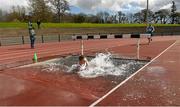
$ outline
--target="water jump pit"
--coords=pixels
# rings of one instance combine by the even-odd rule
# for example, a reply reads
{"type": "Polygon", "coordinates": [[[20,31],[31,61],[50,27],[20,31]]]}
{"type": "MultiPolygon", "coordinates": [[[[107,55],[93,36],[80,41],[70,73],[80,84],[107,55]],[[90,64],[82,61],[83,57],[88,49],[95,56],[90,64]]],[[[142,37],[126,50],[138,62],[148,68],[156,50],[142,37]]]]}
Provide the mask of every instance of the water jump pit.
{"type": "MultiPolygon", "coordinates": [[[[116,86],[138,70],[146,64],[149,62],[144,60],[125,59],[119,58],[114,56],[109,53],[105,54],[104,53],[100,53],[93,56],[87,56],[89,63],[88,69],[81,71],[74,71],[73,69],[74,65],[78,63],[78,57],[80,56],[68,56],[54,59],[46,61],[20,67],[14,69],[10,71],[6,71],[6,74],[11,75],[12,75],[17,78],[24,79],[30,81],[36,82],[37,83],[54,89],[58,89],[58,91],[64,92],[65,90],[66,94],[59,95],[66,99],[71,99],[71,101],[66,102],[62,102],[60,101],[59,105],[86,105],[90,104],[95,101],[101,97],[110,90],[116,86]],[[83,103],[79,104],[81,103],[74,102],[78,100],[76,99],[80,99],[83,103]],[[73,101],[72,96],[74,96],[74,100],[73,101]]],[[[54,104],[50,104],[48,105],[52,105],[54,104]]]]}
{"type": "Polygon", "coordinates": [[[76,66],[79,60],[79,56],[75,55],[58,58],[42,62],[35,64],[28,65],[26,66],[20,67],[20,69],[27,68],[31,68],[34,70],[32,71],[36,71],[52,74],[65,74],[67,75],[74,74],[82,78],[90,79],[100,77],[108,78],[112,77],[118,79],[123,80],[125,79],[137,71],[146,64],[149,62],[146,60],[128,59],[121,58],[113,55],[109,53],[99,53],[94,56],[86,56],[87,59],[89,63],[87,69],[81,71],[77,71],[76,66]]]}
{"type": "Polygon", "coordinates": [[[51,74],[55,74],[56,76],[61,75],[75,75],[79,78],[90,79],[92,79],[100,77],[107,79],[110,79],[115,82],[118,83],[122,82],[124,80],[131,75],[137,71],[147,63],[149,62],[145,60],[128,59],[120,58],[109,53],[103,54],[105,53],[98,53],[100,54],[96,54],[96,56],[88,56],[86,57],[89,62],[87,69],[80,71],[79,72],[76,68],[76,66],[79,60],[79,56],[75,55],[58,58],[42,62],[35,64],[28,65],[26,66],[20,67],[20,69],[34,69],[30,71],[36,71],[35,73],[37,74],[42,73],[51,74]]]}

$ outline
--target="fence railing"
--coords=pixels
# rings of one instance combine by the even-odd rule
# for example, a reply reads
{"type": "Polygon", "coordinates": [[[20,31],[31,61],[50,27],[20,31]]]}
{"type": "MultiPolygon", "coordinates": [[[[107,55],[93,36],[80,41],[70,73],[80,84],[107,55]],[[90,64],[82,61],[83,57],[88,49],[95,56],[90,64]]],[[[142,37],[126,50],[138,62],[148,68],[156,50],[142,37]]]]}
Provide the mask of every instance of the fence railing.
{"type": "MultiPolygon", "coordinates": [[[[126,33],[89,33],[87,34],[73,34],[59,35],[61,34],[53,35],[40,35],[36,36],[36,43],[40,43],[57,42],[73,40],[72,36],[76,36],[76,39],[83,39],[83,36],[88,36],[88,38],[93,39],[97,39],[93,37],[95,36],[93,35],[100,35],[100,39],[105,39],[107,35],[114,35],[114,38],[122,38],[122,35],[124,34],[128,34],[126,33]]],[[[30,42],[29,36],[15,36],[13,37],[0,37],[0,46],[14,45],[29,44],[30,42]]],[[[165,36],[176,35],[180,35],[180,32],[173,32],[167,33],[161,32],[159,33],[154,33],[154,36],[165,36]]],[[[137,38],[144,32],[139,33],[135,32],[132,32],[131,35],[132,38],[136,38],[137,36],[137,38]]]]}
{"type": "MultiPolygon", "coordinates": [[[[16,36],[12,37],[0,37],[0,46],[15,45],[28,44],[30,43],[30,39],[29,36],[16,36]]],[[[34,42],[39,43],[43,43],[54,42],[58,42],[72,40],[72,35],[40,35],[36,36],[36,41],[34,42]]]]}

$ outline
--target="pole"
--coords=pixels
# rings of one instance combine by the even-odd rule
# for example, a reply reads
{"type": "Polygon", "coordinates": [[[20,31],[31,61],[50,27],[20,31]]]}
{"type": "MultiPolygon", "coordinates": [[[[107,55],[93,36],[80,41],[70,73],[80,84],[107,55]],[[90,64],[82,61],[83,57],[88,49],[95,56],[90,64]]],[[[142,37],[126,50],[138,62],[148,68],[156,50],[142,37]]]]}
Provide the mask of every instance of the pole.
{"type": "Polygon", "coordinates": [[[140,39],[138,39],[137,44],[137,59],[141,58],[140,57],[140,39]]]}
{"type": "Polygon", "coordinates": [[[81,42],[81,55],[84,55],[84,43],[82,39],[81,42]]]}
{"type": "Polygon", "coordinates": [[[43,44],[44,42],[44,36],[43,35],[41,36],[42,42],[43,44]]]}
{"type": "Polygon", "coordinates": [[[22,36],[22,44],[25,44],[24,36],[22,36]]]}
{"type": "Polygon", "coordinates": [[[149,23],[148,17],[149,15],[148,16],[149,6],[149,0],[147,0],[147,5],[146,18],[147,27],[149,23]]]}
{"type": "Polygon", "coordinates": [[[61,40],[61,35],[59,33],[58,37],[60,43],[61,40]]]}

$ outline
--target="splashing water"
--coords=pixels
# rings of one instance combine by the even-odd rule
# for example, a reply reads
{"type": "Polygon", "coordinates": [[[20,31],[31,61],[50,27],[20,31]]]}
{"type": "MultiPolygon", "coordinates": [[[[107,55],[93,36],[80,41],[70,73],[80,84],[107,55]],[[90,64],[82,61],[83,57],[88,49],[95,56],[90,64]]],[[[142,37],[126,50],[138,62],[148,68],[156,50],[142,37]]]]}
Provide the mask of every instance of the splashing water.
{"type": "Polygon", "coordinates": [[[114,65],[112,59],[111,60],[112,56],[110,53],[106,54],[100,53],[101,54],[97,54],[95,58],[90,61],[87,69],[85,70],[79,71],[78,74],[83,77],[90,78],[94,78],[99,76],[112,75],[116,76],[123,75],[123,72],[125,72],[125,66],[118,67],[114,65]]]}
{"type": "Polygon", "coordinates": [[[109,76],[107,75],[115,76],[128,75],[126,74],[131,73],[135,71],[145,64],[144,62],[128,61],[117,59],[115,60],[110,53],[104,54],[105,53],[100,53],[96,55],[95,58],[89,58],[88,66],[87,69],[79,71],[78,72],[77,67],[78,65],[74,63],[78,63],[78,57],[76,56],[72,56],[62,59],[53,62],[47,63],[45,64],[42,71],[51,72],[58,72],[58,71],[62,72],[62,71],[67,73],[71,73],[75,72],[80,76],[86,78],[93,78],[101,76],[109,76]]]}
{"type": "Polygon", "coordinates": [[[45,68],[41,70],[44,71],[51,73],[55,72],[60,71],[66,72],[69,68],[69,67],[62,65],[58,63],[46,63],[43,67],[45,68]]]}

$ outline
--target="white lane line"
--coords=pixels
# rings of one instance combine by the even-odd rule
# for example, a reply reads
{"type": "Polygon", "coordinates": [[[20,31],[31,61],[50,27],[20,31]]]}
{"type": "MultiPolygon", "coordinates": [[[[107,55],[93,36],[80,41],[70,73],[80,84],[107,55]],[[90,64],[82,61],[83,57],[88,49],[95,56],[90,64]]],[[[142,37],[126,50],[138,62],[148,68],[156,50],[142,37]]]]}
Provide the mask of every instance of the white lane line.
{"type": "Polygon", "coordinates": [[[96,101],[89,106],[89,107],[93,107],[103,100],[117,89],[125,83],[130,79],[133,77],[143,69],[146,67],[158,58],[163,54],[169,49],[176,44],[177,41],[175,42],[162,52],[148,63],[136,72],[129,77],[118,85],[114,88],[111,90],[106,94],[96,101]]]}

